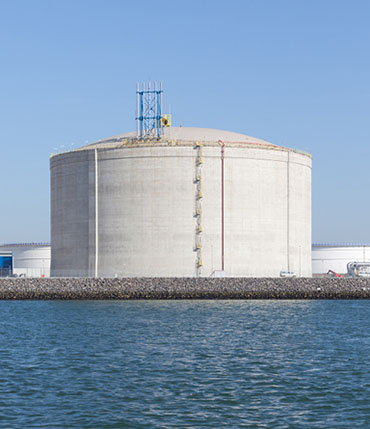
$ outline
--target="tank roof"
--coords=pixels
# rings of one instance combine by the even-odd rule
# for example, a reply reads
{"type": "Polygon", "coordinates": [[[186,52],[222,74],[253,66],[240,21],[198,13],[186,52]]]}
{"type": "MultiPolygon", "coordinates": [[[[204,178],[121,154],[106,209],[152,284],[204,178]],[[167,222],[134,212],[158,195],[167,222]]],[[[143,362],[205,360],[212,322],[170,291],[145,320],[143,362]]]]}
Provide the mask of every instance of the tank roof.
{"type": "MultiPolygon", "coordinates": [[[[256,144],[266,146],[276,146],[264,140],[249,136],[244,134],[222,130],[192,127],[166,127],[160,140],[164,142],[169,141],[178,141],[195,142],[199,141],[203,142],[224,143],[235,143],[256,144]]],[[[131,132],[117,135],[103,139],[83,147],[81,149],[90,148],[88,149],[101,148],[111,148],[122,142],[124,140],[140,142],[141,140],[137,138],[136,132],[131,132]]],[[[155,138],[151,139],[144,138],[142,142],[153,141],[158,141],[155,138]]]]}
{"type": "Polygon", "coordinates": [[[30,243],[6,243],[0,244],[0,248],[19,247],[41,247],[50,246],[50,243],[36,242],[32,242],[30,243]]]}
{"type": "MultiPolygon", "coordinates": [[[[208,146],[217,146],[223,143],[228,146],[253,148],[295,152],[308,157],[312,158],[311,154],[297,149],[293,149],[273,144],[265,140],[239,133],[229,131],[205,128],[191,127],[169,127],[164,129],[163,135],[158,139],[155,137],[138,138],[135,131],[112,136],[75,149],[67,152],[76,152],[95,149],[102,150],[117,149],[125,147],[183,146],[194,145],[197,141],[208,146]]],[[[50,158],[61,155],[66,152],[50,154],[50,158]]]]}
{"type": "Polygon", "coordinates": [[[313,243],[312,246],[314,248],[320,247],[331,248],[336,248],[355,247],[370,247],[370,244],[368,243],[321,243],[323,244],[317,243],[313,243]]]}

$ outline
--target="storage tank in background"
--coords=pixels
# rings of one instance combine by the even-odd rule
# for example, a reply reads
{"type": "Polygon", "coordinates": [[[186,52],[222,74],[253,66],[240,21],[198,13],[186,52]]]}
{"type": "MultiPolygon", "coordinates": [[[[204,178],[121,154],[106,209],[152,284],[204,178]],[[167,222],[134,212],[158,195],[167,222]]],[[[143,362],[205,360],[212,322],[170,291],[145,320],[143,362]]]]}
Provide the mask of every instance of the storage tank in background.
{"type": "Polygon", "coordinates": [[[347,274],[347,264],[350,262],[360,262],[358,263],[366,262],[370,263],[370,244],[313,244],[312,249],[312,271],[314,275],[327,274],[329,270],[331,270],[339,274],[347,274]]]}
{"type": "Polygon", "coordinates": [[[14,244],[6,244],[0,245],[0,251],[7,251],[13,253],[13,274],[18,276],[33,277],[50,277],[50,261],[51,255],[50,244],[46,243],[18,243],[14,244]]]}
{"type": "Polygon", "coordinates": [[[168,127],[160,139],[138,139],[135,133],[124,134],[105,139],[73,151],[52,156],[50,161],[51,177],[51,276],[144,277],[204,277],[220,275],[234,277],[278,277],[282,271],[293,272],[298,276],[311,276],[311,156],[303,152],[274,145],[262,140],[241,134],[213,129],[168,127]]]}

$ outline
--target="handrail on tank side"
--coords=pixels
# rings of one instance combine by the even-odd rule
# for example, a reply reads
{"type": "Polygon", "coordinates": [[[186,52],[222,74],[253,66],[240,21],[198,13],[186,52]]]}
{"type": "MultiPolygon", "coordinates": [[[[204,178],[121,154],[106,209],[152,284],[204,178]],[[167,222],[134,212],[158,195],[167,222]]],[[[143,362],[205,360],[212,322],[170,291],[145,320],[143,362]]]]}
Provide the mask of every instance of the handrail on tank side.
{"type": "Polygon", "coordinates": [[[347,272],[348,276],[353,277],[370,277],[370,262],[362,262],[352,261],[347,264],[347,272]]]}

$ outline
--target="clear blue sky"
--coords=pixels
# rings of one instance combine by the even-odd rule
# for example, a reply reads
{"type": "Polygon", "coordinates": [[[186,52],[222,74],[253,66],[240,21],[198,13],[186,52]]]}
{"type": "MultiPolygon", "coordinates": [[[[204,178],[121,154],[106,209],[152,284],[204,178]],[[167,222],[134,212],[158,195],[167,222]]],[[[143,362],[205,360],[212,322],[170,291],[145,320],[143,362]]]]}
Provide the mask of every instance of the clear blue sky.
{"type": "Polygon", "coordinates": [[[313,154],[313,242],[370,242],[370,24],[370,0],[212,0],[157,2],[143,0],[139,2],[118,0],[0,0],[0,121],[1,169],[0,242],[49,241],[49,155],[57,148],[67,149],[108,136],[135,129],[135,85],[138,80],[162,80],[165,89],[164,102],[165,111],[171,106],[175,125],[208,127],[237,131],[283,145],[308,151],[313,154]]]}

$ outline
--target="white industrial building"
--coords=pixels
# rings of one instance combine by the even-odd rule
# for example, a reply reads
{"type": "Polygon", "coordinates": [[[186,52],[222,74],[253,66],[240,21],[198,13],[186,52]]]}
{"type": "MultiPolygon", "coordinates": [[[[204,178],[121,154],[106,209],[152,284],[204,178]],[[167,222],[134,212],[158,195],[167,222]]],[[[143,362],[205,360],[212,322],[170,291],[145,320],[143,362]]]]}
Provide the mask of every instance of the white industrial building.
{"type": "Polygon", "coordinates": [[[311,155],[300,151],[274,145],[265,141],[242,134],[212,129],[176,127],[167,127],[160,138],[138,138],[135,133],[121,134],[69,152],[53,155],[50,160],[51,180],[51,276],[132,277],[207,277],[217,275],[236,277],[279,277],[281,272],[293,272],[298,276],[311,276],[311,155]]]}
{"type": "Polygon", "coordinates": [[[350,262],[370,262],[370,244],[347,244],[343,245],[335,244],[314,244],[312,247],[312,272],[314,275],[319,274],[326,274],[330,270],[331,270],[339,274],[347,274],[347,264],[350,262]]]}
{"type": "Polygon", "coordinates": [[[6,244],[0,245],[0,251],[9,252],[13,257],[13,265],[12,269],[13,275],[29,277],[50,277],[50,259],[51,255],[50,244],[44,243],[18,243],[16,244],[6,244]]]}

